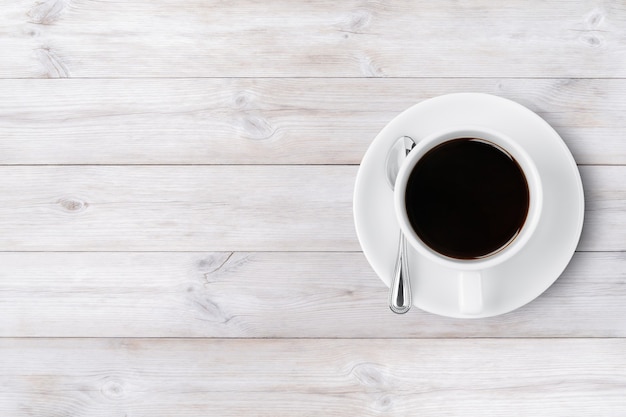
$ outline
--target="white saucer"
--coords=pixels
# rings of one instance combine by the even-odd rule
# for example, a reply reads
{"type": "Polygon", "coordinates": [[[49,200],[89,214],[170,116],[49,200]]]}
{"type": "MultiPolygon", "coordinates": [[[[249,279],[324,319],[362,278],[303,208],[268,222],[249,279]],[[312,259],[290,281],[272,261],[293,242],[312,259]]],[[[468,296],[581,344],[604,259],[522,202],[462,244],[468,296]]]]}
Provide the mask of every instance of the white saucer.
{"type": "MultiPolygon", "coordinates": [[[[376,137],[363,158],[357,177],[354,195],[354,215],[357,235],[366,258],[384,283],[389,287],[394,267],[399,236],[399,228],[393,208],[393,193],[386,180],[385,164],[388,150],[400,136],[406,135],[418,139],[444,128],[457,125],[481,125],[497,130],[517,141],[535,162],[542,182],[544,197],[542,217],[530,241],[516,256],[496,267],[483,271],[483,312],[473,318],[494,316],[512,311],[533,300],[546,290],[561,274],[573,255],[581,234],[584,214],[584,198],[582,184],[576,164],[566,145],[550,125],[536,114],[518,103],[492,95],[476,93],[460,93],[436,97],[417,104],[394,118],[376,137]]],[[[469,317],[460,313],[458,305],[457,282],[458,274],[426,259],[409,248],[409,263],[414,307],[439,315],[462,318],[469,317]]]]}

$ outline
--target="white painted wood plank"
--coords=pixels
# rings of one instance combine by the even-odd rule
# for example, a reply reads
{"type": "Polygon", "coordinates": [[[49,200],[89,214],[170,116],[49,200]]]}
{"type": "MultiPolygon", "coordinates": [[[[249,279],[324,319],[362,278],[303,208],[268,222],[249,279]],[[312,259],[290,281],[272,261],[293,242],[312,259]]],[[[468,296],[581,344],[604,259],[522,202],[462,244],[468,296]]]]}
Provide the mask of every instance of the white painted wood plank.
{"type": "Polygon", "coordinates": [[[0,250],[33,250],[40,251],[71,250],[84,251],[101,250],[128,251],[157,250],[165,251],[214,250],[298,251],[359,250],[352,219],[352,192],[357,168],[353,166],[68,166],[15,166],[0,168],[0,250]]]}
{"type": "Polygon", "coordinates": [[[294,253],[276,252],[256,253],[228,252],[200,253],[0,253],[0,307],[0,337],[271,337],[342,338],[523,337],[626,337],[626,312],[624,274],[626,267],[626,253],[577,253],[564,274],[549,290],[532,303],[510,314],[482,320],[459,320],[439,317],[414,309],[404,316],[392,315],[387,306],[387,289],[371,269],[361,253],[294,253]]]}
{"type": "MultiPolygon", "coordinates": [[[[352,209],[353,186],[358,166],[10,166],[0,167],[0,251],[356,251],[360,249],[353,226],[352,209]]],[[[586,251],[626,251],[626,236],[623,185],[626,181],[626,166],[587,166],[581,168],[586,191],[587,206],[585,227],[579,249],[586,251]]]]}
{"type": "Polygon", "coordinates": [[[626,210],[623,209],[626,205],[626,166],[600,167],[588,167],[579,167],[585,192],[585,221],[580,242],[578,246],[578,250],[626,250],[626,210]],[[615,246],[609,243],[607,241],[615,242],[615,246]]]}
{"type": "Polygon", "coordinates": [[[619,416],[626,413],[626,341],[617,339],[569,340],[532,339],[510,340],[192,340],[118,339],[98,340],[2,339],[0,343],[1,386],[0,413],[13,416],[69,415],[110,416],[243,416],[391,416],[402,415],[439,416],[468,415],[495,416],[619,416]]]}
{"type": "Polygon", "coordinates": [[[575,2],[555,0],[535,3],[530,7],[524,0],[514,0],[499,4],[486,0],[462,3],[451,0],[433,2],[405,0],[393,2],[333,1],[299,2],[296,7],[289,1],[258,2],[253,0],[230,2],[191,0],[182,3],[174,0],[113,2],[109,1],[51,0],[41,2],[29,1],[2,1],[0,52],[6,59],[0,60],[0,77],[174,77],[268,76],[275,77],[306,76],[344,76],[481,77],[490,76],[533,77],[626,77],[626,8],[620,0],[575,2]]]}
{"type": "Polygon", "coordinates": [[[486,92],[516,100],[540,114],[559,131],[580,164],[626,164],[626,80],[556,79],[223,79],[25,80],[0,80],[0,164],[358,164],[375,135],[398,113],[418,102],[437,95],[456,92],[486,92]]]}

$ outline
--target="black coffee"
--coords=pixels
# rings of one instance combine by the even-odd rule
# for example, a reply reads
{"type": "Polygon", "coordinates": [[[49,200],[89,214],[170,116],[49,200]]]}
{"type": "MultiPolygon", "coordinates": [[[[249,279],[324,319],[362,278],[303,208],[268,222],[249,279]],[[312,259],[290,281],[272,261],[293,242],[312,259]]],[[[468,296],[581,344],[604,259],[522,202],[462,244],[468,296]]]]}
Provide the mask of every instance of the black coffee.
{"type": "Polygon", "coordinates": [[[448,141],[428,151],[418,162],[410,175],[407,186],[405,202],[410,223],[420,239],[432,249],[446,256],[461,259],[478,259],[494,253],[503,248],[517,235],[525,222],[529,206],[529,192],[526,179],[518,163],[504,150],[485,140],[474,138],[462,138],[448,141]]]}

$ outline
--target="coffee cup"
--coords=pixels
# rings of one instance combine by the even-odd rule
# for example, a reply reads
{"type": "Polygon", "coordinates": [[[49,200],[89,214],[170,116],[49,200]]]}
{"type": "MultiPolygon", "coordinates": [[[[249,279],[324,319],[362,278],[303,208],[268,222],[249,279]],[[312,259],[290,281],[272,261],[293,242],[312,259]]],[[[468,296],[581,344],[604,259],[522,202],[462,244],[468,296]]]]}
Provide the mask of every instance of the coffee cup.
{"type": "Polygon", "coordinates": [[[433,133],[423,138],[413,138],[416,144],[401,166],[395,183],[394,202],[396,217],[408,244],[426,259],[456,271],[459,311],[464,315],[479,315],[483,309],[483,271],[501,264],[515,255],[527,244],[535,231],[541,215],[543,196],[541,180],[532,158],[512,139],[499,131],[479,126],[456,126],[433,133]]]}

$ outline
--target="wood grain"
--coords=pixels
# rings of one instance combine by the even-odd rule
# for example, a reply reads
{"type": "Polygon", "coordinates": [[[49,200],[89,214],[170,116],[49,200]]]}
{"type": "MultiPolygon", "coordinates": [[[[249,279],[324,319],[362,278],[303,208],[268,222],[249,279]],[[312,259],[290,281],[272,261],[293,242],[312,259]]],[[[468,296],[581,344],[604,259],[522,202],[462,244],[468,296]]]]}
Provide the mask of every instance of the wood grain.
{"type": "Polygon", "coordinates": [[[626,5],[622,0],[469,2],[437,1],[318,0],[313,2],[188,0],[176,1],[0,0],[0,367],[0,415],[13,417],[310,416],[619,416],[626,415],[626,139],[626,5]],[[577,253],[561,278],[538,299],[511,314],[480,320],[458,320],[430,315],[415,309],[405,316],[394,316],[386,306],[387,290],[360,254],[352,219],[352,192],[358,164],[375,135],[398,113],[417,102],[443,93],[476,91],[512,98],[537,112],[559,132],[581,166],[586,198],[585,228],[577,253]]]}
{"type": "Polygon", "coordinates": [[[53,80],[0,80],[0,164],[358,164],[373,138],[396,115],[413,104],[434,96],[456,92],[486,92],[515,100],[540,114],[561,134],[579,164],[626,164],[626,123],[623,116],[626,112],[626,80],[566,79],[242,79],[219,79],[53,80]]]}
{"type": "Polygon", "coordinates": [[[626,337],[626,287],[623,273],[626,269],[626,253],[577,253],[565,272],[549,290],[527,306],[502,316],[478,320],[462,320],[439,317],[414,309],[407,315],[395,316],[387,308],[387,288],[374,273],[361,253],[200,252],[196,253],[0,253],[0,280],[3,284],[0,293],[0,337],[238,337],[372,338],[565,337],[626,337]]]}
{"type": "Polygon", "coordinates": [[[352,191],[357,167],[347,166],[213,166],[57,167],[53,166],[37,167],[0,167],[0,250],[62,250],[90,251],[95,250],[161,250],[165,251],[198,250],[358,250],[352,218],[352,191]]]}
{"type": "Polygon", "coordinates": [[[48,340],[0,339],[0,379],[4,401],[0,402],[0,410],[4,415],[21,416],[57,415],[122,416],[201,416],[206,414],[225,416],[385,416],[408,415],[433,416],[472,415],[491,416],[523,416],[532,415],[573,417],[594,415],[617,416],[626,413],[626,341],[611,339],[579,340],[350,340],[156,340],[152,339],[48,340]]]}
{"type": "MultiPolygon", "coordinates": [[[[0,167],[0,251],[359,251],[360,247],[355,234],[352,215],[352,193],[358,166],[22,166],[0,167]]],[[[626,166],[581,166],[586,195],[586,220],[579,251],[626,251],[626,229],[622,226],[626,220],[623,185],[626,180],[626,166]]]]}
{"type": "Polygon", "coordinates": [[[524,0],[513,0],[500,5],[487,0],[462,3],[451,0],[436,2],[402,0],[393,3],[355,0],[338,2],[326,0],[293,4],[284,0],[265,3],[249,0],[230,2],[190,0],[182,4],[175,0],[114,2],[104,1],[62,0],[3,2],[0,25],[3,29],[0,48],[9,59],[0,60],[0,78],[44,77],[191,77],[256,76],[289,77],[295,76],[396,77],[483,77],[487,76],[534,77],[626,77],[626,8],[620,0],[574,2],[552,1],[536,3],[529,7],[524,0]]]}

